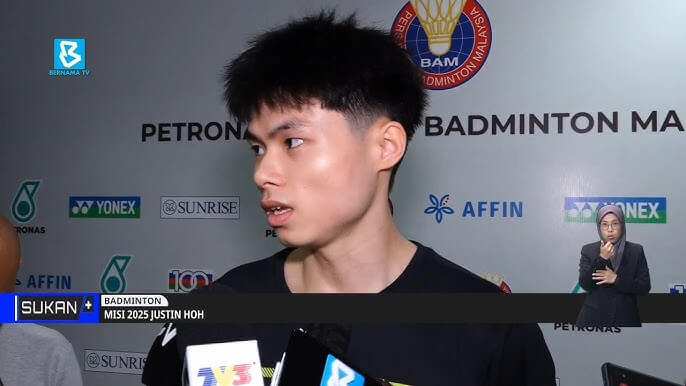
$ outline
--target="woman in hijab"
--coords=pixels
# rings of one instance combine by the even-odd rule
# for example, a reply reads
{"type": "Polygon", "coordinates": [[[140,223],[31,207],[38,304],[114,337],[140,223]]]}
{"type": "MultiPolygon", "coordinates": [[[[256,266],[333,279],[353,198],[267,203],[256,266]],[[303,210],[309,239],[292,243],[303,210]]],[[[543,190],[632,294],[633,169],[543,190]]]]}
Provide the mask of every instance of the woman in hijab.
{"type": "Polygon", "coordinates": [[[579,268],[579,283],[588,292],[576,323],[579,327],[598,326],[641,326],[637,305],[636,295],[647,294],[651,288],[649,272],[643,248],[640,244],[633,243],[626,241],[626,228],[624,215],[622,209],[615,205],[605,205],[598,209],[596,220],[600,241],[582,246],[579,268]]]}

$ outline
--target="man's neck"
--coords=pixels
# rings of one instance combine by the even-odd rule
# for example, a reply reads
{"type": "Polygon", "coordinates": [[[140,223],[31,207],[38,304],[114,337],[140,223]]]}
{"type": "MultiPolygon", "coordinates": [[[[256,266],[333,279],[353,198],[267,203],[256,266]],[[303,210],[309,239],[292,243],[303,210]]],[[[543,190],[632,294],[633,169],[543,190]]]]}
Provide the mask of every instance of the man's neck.
{"type": "Polygon", "coordinates": [[[416,252],[417,246],[409,241],[398,231],[390,216],[382,216],[383,220],[371,227],[363,224],[356,229],[319,248],[298,248],[289,255],[284,268],[286,282],[291,292],[302,293],[377,293],[383,290],[402,274],[416,252]]]}

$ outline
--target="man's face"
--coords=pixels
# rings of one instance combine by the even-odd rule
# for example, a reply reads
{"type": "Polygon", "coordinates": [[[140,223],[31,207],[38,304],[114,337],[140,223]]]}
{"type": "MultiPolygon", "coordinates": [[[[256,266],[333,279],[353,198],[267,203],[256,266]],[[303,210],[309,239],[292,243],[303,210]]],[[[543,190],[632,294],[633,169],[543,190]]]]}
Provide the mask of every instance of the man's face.
{"type": "Polygon", "coordinates": [[[266,211],[269,224],[277,230],[278,237],[284,244],[292,246],[321,246],[350,231],[363,217],[372,203],[378,184],[377,176],[372,159],[373,151],[369,131],[353,128],[343,114],[322,108],[317,103],[297,108],[263,108],[252,117],[249,127],[250,138],[249,142],[256,154],[254,180],[262,195],[262,207],[266,211]]]}
{"type": "Polygon", "coordinates": [[[609,213],[601,219],[600,225],[601,235],[604,241],[608,241],[614,244],[618,241],[622,234],[622,226],[619,220],[616,215],[612,213],[609,213]]]}

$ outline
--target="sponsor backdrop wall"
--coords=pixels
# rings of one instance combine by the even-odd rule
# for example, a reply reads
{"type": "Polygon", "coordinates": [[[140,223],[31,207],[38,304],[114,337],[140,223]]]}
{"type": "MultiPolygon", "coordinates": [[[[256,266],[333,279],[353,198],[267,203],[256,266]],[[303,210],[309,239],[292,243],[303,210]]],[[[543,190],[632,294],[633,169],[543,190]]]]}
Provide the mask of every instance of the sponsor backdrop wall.
{"type": "MultiPolygon", "coordinates": [[[[408,237],[428,244],[450,259],[516,292],[576,292],[580,247],[598,239],[592,217],[599,203],[618,202],[627,212],[629,240],[643,244],[652,277],[652,293],[683,293],[686,280],[683,233],[686,228],[683,170],[686,109],[686,55],[684,51],[686,3],[674,0],[649,5],[641,1],[510,2],[469,0],[443,31],[430,30],[424,5],[398,1],[253,1],[214,1],[191,5],[181,1],[115,2],[3,2],[0,9],[3,54],[0,58],[0,165],[0,212],[16,225],[22,241],[24,261],[17,280],[17,291],[181,292],[212,281],[232,267],[269,255],[280,247],[258,206],[258,195],[251,178],[253,154],[241,140],[246,129],[229,119],[222,103],[220,75],[227,60],[242,51],[251,37],[282,22],[330,6],[345,14],[355,11],[361,21],[393,32],[422,69],[432,102],[412,142],[392,195],[397,223],[408,237]]],[[[541,324],[556,364],[560,386],[601,384],[600,365],[607,360],[677,382],[685,378],[686,326],[650,324],[640,329],[576,330],[570,324],[541,324]]],[[[137,385],[145,355],[161,325],[118,325],[56,326],[73,342],[87,385],[137,385]]]]}

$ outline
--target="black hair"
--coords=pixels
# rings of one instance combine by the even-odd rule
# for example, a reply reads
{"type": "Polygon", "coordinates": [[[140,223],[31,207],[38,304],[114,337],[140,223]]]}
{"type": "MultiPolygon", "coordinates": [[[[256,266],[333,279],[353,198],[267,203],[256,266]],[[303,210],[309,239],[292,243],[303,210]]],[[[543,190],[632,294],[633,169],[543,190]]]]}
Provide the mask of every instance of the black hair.
{"type": "MultiPolygon", "coordinates": [[[[227,65],[224,74],[224,98],[230,114],[239,122],[248,122],[264,103],[268,108],[285,107],[299,108],[316,100],[321,101],[321,107],[343,113],[350,123],[370,122],[382,115],[400,123],[404,128],[409,142],[419,124],[428,99],[419,70],[411,61],[404,49],[397,44],[390,33],[373,28],[359,27],[354,14],[337,22],[334,10],[308,16],[262,34],[250,43],[249,48],[227,65]]],[[[393,183],[394,177],[400,162],[392,170],[389,190],[393,183]]]]}

